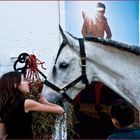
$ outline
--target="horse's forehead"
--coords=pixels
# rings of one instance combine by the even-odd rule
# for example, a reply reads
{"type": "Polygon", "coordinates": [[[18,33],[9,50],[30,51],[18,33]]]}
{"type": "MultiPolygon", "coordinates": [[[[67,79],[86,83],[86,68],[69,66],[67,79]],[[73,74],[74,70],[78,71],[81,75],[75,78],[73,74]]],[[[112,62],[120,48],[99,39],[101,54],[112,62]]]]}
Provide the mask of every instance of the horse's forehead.
{"type": "Polygon", "coordinates": [[[64,60],[70,60],[75,57],[74,52],[72,50],[69,46],[65,46],[61,52],[58,59],[59,61],[64,60]]]}

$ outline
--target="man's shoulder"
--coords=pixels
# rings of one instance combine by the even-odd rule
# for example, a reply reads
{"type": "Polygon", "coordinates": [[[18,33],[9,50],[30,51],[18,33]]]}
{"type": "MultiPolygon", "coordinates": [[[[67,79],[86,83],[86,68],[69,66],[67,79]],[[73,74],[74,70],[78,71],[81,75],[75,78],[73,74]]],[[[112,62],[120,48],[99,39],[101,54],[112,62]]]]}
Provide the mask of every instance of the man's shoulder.
{"type": "Polygon", "coordinates": [[[129,139],[133,138],[137,138],[140,139],[140,128],[131,128],[129,129],[125,129],[127,130],[121,129],[119,129],[115,131],[112,135],[108,136],[107,140],[108,138],[108,140],[113,139],[124,139],[131,138],[129,139]]]}
{"type": "Polygon", "coordinates": [[[136,134],[140,135],[140,128],[135,128],[134,131],[134,133],[138,133],[136,134]]]}
{"type": "Polygon", "coordinates": [[[107,137],[107,140],[115,139],[119,139],[118,138],[122,137],[118,132],[117,134],[115,133],[112,134],[107,137]]]}

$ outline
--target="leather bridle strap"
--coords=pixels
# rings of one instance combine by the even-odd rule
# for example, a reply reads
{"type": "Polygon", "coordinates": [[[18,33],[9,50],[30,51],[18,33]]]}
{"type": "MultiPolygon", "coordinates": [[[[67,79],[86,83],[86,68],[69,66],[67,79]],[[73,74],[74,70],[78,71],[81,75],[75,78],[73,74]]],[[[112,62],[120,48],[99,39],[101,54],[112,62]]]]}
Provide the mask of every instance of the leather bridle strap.
{"type": "Polygon", "coordinates": [[[55,60],[54,66],[55,65],[60,54],[63,48],[67,45],[66,41],[63,41],[61,44],[56,57],[55,60]]]}
{"type": "MultiPolygon", "coordinates": [[[[73,101],[66,93],[67,90],[78,83],[78,82],[82,80],[82,84],[83,82],[86,86],[86,88],[89,84],[87,77],[86,70],[86,56],[84,42],[82,38],[80,38],[78,39],[80,48],[81,66],[81,70],[82,70],[81,74],[82,72],[81,76],[80,76],[76,79],[67,85],[63,88],[61,89],[53,84],[47,80],[47,78],[43,73],[39,71],[39,72],[45,79],[44,84],[56,91],[62,94],[64,98],[66,98],[69,102],[73,102],[73,101]]],[[[55,60],[55,64],[56,64],[58,57],[60,54],[62,50],[66,45],[66,42],[63,42],[60,47],[56,58],[55,60]]]]}
{"type": "Polygon", "coordinates": [[[86,87],[90,85],[89,84],[87,77],[86,70],[86,58],[85,47],[84,42],[82,38],[77,39],[79,40],[79,45],[80,43],[79,47],[80,45],[80,50],[81,60],[82,74],[82,83],[86,84],[86,87]]]}
{"type": "Polygon", "coordinates": [[[80,76],[72,82],[60,90],[61,93],[66,91],[66,90],[70,88],[76,84],[80,81],[82,80],[82,83],[86,84],[86,87],[90,85],[89,84],[87,77],[86,70],[86,56],[85,51],[84,42],[82,38],[80,38],[78,39],[79,43],[80,49],[81,62],[81,66],[82,72],[81,76],[80,76]]]}
{"type": "MultiPolygon", "coordinates": [[[[73,101],[66,93],[67,87],[61,89],[50,82],[48,81],[46,76],[40,71],[38,71],[45,79],[44,83],[43,81],[44,84],[57,92],[62,93],[62,95],[65,99],[71,103],[73,103],[73,101]]],[[[76,81],[76,83],[77,83],[77,82],[76,81]]]]}

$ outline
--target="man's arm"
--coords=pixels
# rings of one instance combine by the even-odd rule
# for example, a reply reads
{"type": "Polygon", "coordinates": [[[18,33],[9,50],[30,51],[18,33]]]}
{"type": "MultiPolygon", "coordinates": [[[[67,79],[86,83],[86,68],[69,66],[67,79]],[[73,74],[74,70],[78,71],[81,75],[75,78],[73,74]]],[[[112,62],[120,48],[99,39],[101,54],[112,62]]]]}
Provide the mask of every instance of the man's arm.
{"type": "Polygon", "coordinates": [[[112,37],[111,29],[110,28],[106,19],[105,27],[105,31],[107,35],[106,37],[107,39],[111,39],[112,37]]]}
{"type": "Polygon", "coordinates": [[[87,17],[85,12],[83,11],[82,10],[82,15],[84,22],[83,20],[83,24],[82,27],[81,32],[84,38],[85,37],[87,36],[90,25],[89,24],[89,18],[87,17]]]}

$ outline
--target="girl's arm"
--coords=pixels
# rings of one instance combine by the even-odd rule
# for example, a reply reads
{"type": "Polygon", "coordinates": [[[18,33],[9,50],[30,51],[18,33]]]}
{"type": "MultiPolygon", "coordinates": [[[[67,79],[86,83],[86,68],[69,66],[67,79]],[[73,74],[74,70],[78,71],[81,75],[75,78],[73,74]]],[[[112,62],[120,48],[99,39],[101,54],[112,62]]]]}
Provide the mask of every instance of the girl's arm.
{"type": "Polygon", "coordinates": [[[39,103],[46,104],[50,105],[55,106],[56,104],[51,103],[47,101],[47,100],[44,96],[40,94],[39,103]]]}
{"type": "Polygon", "coordinates": [[[7,136],[7,135],[4,123],[2,122],[0,122],[0,139],[5,140],[7,136]]]}
{"type": "Polygon", "coordinates": [[[26,99],[24,104],[24,108],[25,112],[33,111],[44,112],[53,113],[60,114],[64,113],[64,109],[60,106],[55,104],[50,103],[46,100],[47,101],[46,104],[43,104],[30,99],[26,99]]]}

